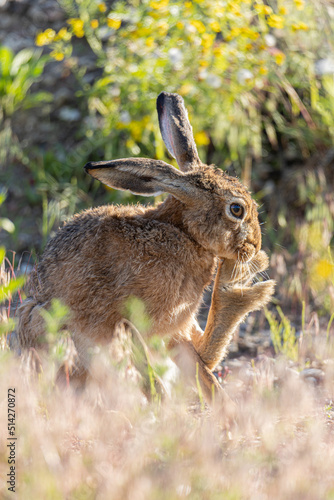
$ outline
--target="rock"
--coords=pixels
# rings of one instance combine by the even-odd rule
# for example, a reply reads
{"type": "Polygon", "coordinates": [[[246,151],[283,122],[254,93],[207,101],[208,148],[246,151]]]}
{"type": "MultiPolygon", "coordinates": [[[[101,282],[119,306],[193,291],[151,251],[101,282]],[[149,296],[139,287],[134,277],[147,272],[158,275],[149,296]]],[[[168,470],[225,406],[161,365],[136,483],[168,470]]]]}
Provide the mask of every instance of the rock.
{"type": "MultiPolygon", "coordinates": [[[[7,14],[3,13],[1,13],[0,26],[3,31],[3,35],[5,34],[5,31],[10,29],[13,23],[13,20],[11,16],[7,14]]],[[[1,36],[1,40],[3,37],[3,36],[1,36]]]]}
{"type": "Polygon", "coordinates": [[[315,368],[309,368],[302,370],[300,373],[300,377],[304,379],[306,381],[315,385],[318,385],[323,382],[324,376],[325,375],[323,370],[315,368]]]}
{"type": "Polygon", "coordinates": [[[80,111],[75,108],[65,106],[60,109],[60,110],[58,114],[59,119],[63,120],[68,122],[77,121],[81,118],[81,115],[80,111]]]}
{"type": "Polygon", "coordinates": [[[10,33],[2,40],[2,44],[11,49],[16,53],[25,48],[34,46],[34,39],[31,37],[24,37],[16,33],[10,33]]]}
{"type": "Polygon", "coordinates": [[[53,103],[55,108],[59,108],[65,104],[66,103],[73,101],[73,93],[69,88],[63,87],[56,91],[54,95],[54,99],[53,103]]]}
{"type": "Polygon", "coordinates": [[[41,29],[46,25],[48,21],[48,17],[46,13],[37,5],[33,5],[28,11],[27,16],[33,21],[34,25],[40,28],[41,29]]]}

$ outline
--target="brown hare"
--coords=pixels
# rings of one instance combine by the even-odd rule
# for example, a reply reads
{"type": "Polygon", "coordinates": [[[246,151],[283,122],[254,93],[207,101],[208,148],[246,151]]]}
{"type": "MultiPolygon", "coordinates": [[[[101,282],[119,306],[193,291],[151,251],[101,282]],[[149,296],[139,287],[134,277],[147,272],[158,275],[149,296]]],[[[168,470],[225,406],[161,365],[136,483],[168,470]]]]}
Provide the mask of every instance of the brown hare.
{"type": "Polygon", "coordinates": [[[84,169],[93,177],[114,188],[142,195],[156,195],[161,192],[169,193],[168,197],[156,207],[148,206],[104,206],[84,211],[67,222],[49,242],[37,267],[31,275],[28,296],[19,310],[18,338],[22,349],[36,346],[44,331],[44,322],[40,313],[41,308],[48,308],[53,298],[58,298],[70,308],[70,315],[66,327],[71,332],[83,370],[89,370],[89,349],[97,343],[108,343],[112,338],[116,327],[122,320],[125,302],[132,295],[143,301],[151,320],[150,334],[155,333],[164,337],[187,376],[195,380],[196,366],[204,395],[210,400],[213,385],[217,391],[222,390],[211,371],[224,355],[235,329],[249,312],[262,308],[270,299],[274,290],[274,281],[252,283],[253,275],[268,268],[268,258],[261,249],[261,235],[256,204],[245,187],[236,179],[227,175],[216,167],[205,165],[200,161],[183,100],[179,95],[163,92],[157,98],[157,108],[161,133],[167,149],[176,160],[180,170],[162,161],[144,158],[132,158],[87,163],[84,169]],[[204,290],[213,277],[218,264],[207,325],[204,332],[199,327],[196,316],[204,290]]]}

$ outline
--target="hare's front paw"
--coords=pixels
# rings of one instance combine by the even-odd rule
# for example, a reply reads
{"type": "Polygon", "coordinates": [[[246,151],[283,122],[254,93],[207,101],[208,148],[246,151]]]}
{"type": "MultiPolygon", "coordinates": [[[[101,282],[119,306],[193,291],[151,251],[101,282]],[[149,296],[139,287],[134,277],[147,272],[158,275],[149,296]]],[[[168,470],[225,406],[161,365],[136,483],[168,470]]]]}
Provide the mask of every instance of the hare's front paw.
{"type": "Polygon", "coordinates": [[[265,306],[271,299],[273,295],[275,290],[275,286],[276,282],[273,280],[267,280],[269,281],[259,282],[254,284],[246,289],[241,288],[241,292],[243,300],[242,301],[247,308],[248,312],[258,310],[265,306]]]}
{"type": "Polygon", "coordinates": [[[275,289],[275,280],[269,280],[264,282],[259,282],[249,286],[238,286],[236,285],[223,291],[221,298],[223,304],[226,309],[230,308],[236,310],[238,316],[243,316],[252,311],[258,310],[265,306],[270,301],[275,289]]]}

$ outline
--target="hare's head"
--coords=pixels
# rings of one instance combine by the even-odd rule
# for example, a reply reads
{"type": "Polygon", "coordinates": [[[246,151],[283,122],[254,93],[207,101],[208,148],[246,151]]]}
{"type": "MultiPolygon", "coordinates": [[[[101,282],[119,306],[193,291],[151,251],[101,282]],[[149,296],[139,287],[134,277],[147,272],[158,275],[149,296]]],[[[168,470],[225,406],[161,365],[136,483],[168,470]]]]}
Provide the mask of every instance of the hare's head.
{"type": "Polygon", "coordinates": [[[167,192],[180,202],[182,209],[182,225],[189,235],[203,247],[220,257],[248,261],[261,249],[261,235],[256,204],[245,187],[235,178],[229,176],[216,167],[204,165],[199,158],[191,127],[183,100],[179,95],[163,92],[157,98],[157,108],[161,133],[168,151],[177,161],[180,170],[160,160],[133,158],[88,163],[85,167],[86,172],[109,186],[142,195],[156,195],[162,192],[167,192]]]}

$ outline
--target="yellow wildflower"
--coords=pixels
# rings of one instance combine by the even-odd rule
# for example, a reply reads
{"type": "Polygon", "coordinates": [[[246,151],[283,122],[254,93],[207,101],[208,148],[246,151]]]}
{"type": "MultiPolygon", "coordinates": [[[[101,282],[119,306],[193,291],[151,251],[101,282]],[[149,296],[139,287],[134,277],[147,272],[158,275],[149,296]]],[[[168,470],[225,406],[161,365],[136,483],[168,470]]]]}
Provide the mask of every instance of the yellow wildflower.
{"type": "Polygon", "coordinates": [[[164,36],[168,33],[169,27],[168,23],[165,21],[160,21],[157,23],[157,27],[159,31],[159,34],[163,36],[164,36]]]}
{"type": "Polygon", "coordinates": [[[184,96],[185,95],[189,94],[192,90],[193,89],[193,85],[188,83],[186,83],[182,85],[178,91],[179,94],[184,96]]]}
{"type": "Polygon", "coordinates": [[[149,15],[149,16],[156,20],[160,19],[162,14],[161,13],[161,12],[154,10],[153,10],[147,14],[149,15]]]}
{"type": "Polygon", "coordinates": [[[203,59],[202,58],[199,62],[200,67],[202,68],[207,67],[209,66],[209,62],[203,59]]]}
{"type": "Polygon", "coordinates": [[[282,66],[285,61],[286,57],[284,53],[280,51],[277,51],[275,54],[275,61],[277,65],[282,66]]]}
{"type": "Polygon", "coordinates": [[[264,75],[268,74],[268,69],[266,67],[262,66],[263,67],[260,67],[259,71],[260,75],[264,75]]]}
{"type": "Polygon", "coordinates": [[[82,20],[78,18],[71,18],[69,19],[68,19],[67,23],[71,25],[73,32],[76,37],[81,38],[84,36],[84,24],[82,20]]]}
{"type": "Polygon", "coordinates": [[[64,28],[61,28],[57,34],[54,39],[54,41],[65,40],[63,41],[68,41],[70,40],[72,35],[68,32],[67,28],[63,27],[64,28]]]}
{"type": "Polygon", "coordinates": [[[111,28],[115,30],[118,30],[120,28],[121,24],[121,20],[119,19],[112,18],[108,18],[107,21],[107,25],[111,28]]]}
{"type": "Polygon", "coordinates": [[[215,35],[206,33],[203,33],[201,43],[204,48],[207,49],[211,47],[212,47],[213,44],[215,39],[215,35]]]}
{"type": "Polygon", "coordinates": [[[169,0],[162,0],[158,1],[152,0],[149,5],[150,5],[151,8],[156,10],[160,10],[164,9],[168,6],[169,0]]]}
{"type": "Polygon", "coordinates": [[[136,141],[139,142],[141,139],[143,131],[143,127],[140,121],[131,121],[128,127],[130,130],[132,138],[136,141]]]}
{"type": "Polygon", "coordinates": [[[35,42],[37,46],[42,46],[50,44],[54,39],[56,35],[56,32],[52,29],[48,29],[43,32],[37,34],[35,42]]]}
{"type": "Polygon", "coordinates": [[[286,15],[287,13],[287,8],[282,6],[282,7],[279,8],[279,14],[282,15],[286,15]]]}
{"type": "Polygon", "coordinates": [[[206,29],[205,26],[202,21],[198,20],[193,20],[189,23],[194,27],[195,27],[199,34],[205,33],[206,29]]]}
{"type": "Polygon", "coordinates": [[[239,17],[240,15],[241,17],[240,6],[240,5],[234,1],[228,4],[227,7],[231,12],[233,14],[239,17]]]}
{"type": "Polygon", "coordinates": [[[209,137],[205,131],[201,131],[196,133],[195,133],[194,137],[195,141],[198,146],[205,146],[209,144],[210,142],[210,141],[209,137]]]}
{"type": "Polygon", "coordinates": [[[176,27],[180,30],[182,30],[184,27],[184,23],[183,23],[179,21],[178,23],[177,21],[176,27]]]}
{"type": "Polygon", "coordinates": [[[98,8],[102,13],[106,12],[107,8],[105,3],[103,2],[102,2],[98,4],[98,8]]]}
{"type": "Polygon", "coordinates": [[[96,19],[92,19],[90,23],[91,28],[95,29],[98,28],[99,24],[99,21],[96,19]]]}
{"type": "Polygon", "coordinates": [[[334,267],[332,263],[325,259],[322,259],[316,264],[315,269],[315,273],[320,277],[324,279],[328,279],[331,275],[334,267]]]}
{"type": "Polygon", "coordinates": [[[295,5],[298,10],[303,10],[305,6],[304,0],[294,0],[295,5]]]}
{"type": "Polygon", "coordinates": [[[268,19],[268,25],[274,28],[278,29],[282,29],[284,26],[284,19],[281,17],[275,14],[272,14],[268,19]]]}
{"type": "Polygon", "coordinates": [[[305,31],[309,30],[309,26],[303,22],[298,22],[300,23],[296,23],[292,24],[292,29],[295,31],[299,30],[303,30],[305,31]]]}
{"type": "Polygon", "coordinates": [[[209,25],[212,30],[213,31],[217,33],[221,31],[221,29],[219,23],[216,21],[212,21],[214,22],[210,22],[209,25]]]}
{"type": "Polygon", "coordinates": [[[258,14],[267,15],[273,14],[272,13],[272,8],[266,5],[259,4],[255,4],[254,8],[258,14]]]}
{"type": "Polygon", "coordinates": [[[213,15],[218,17],[219,18],[223,17],[223,16],[225,13],[225,7],[224,7],[220,5],[216,4],[211,6],[212,12],[213,15]]]}
{"type": "Polygon", "coordinates": [[[259,37],[259,33],[248,27],[244,27],[240,28],[240,34],[242,34],[248,38],[252,40],[257,40],[259,37]]]}
{"type": "Polygon", "coordinates": [[[213,49],[213,53],[216,57],[221,56],[223,55],[225,51],[223,46],[221,45],[216,45],[213,49]]]}
{"type": "Polygon", "coordinates": [[[241,28],[240,28],[234,27],[236,28],[232,28],[229,35],[227,36],[227,40],[230,40],[238,36],[241,32],[241,28]]]}
{"type": "Polygon", "coordinates": [[[152,37],[148,37],[145,42],[146,46],[151,47],[154,45],[154,37],[150,36],[152,37]]]}
{"type": "Polygon", "coordinates": [[[63,52],[57,50],[53,50],[50,54],[52,58],[53,57],[56,61],[62,61],[64,58],[64,53],[61,53],[63,52]]]}

